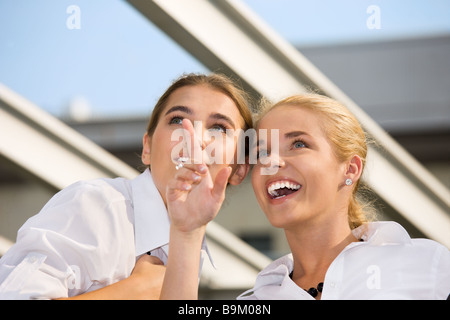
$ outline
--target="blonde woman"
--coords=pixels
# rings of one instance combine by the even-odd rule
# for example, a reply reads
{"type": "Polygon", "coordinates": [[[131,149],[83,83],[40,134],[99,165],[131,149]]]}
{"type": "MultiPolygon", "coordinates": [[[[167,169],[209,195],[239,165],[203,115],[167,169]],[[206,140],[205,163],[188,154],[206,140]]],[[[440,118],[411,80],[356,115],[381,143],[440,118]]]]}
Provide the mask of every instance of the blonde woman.
{"type": "MultiPolygon", "coordinates": [[[[277,103],[262,113],[257,126],[259,136],[259,160],[252,170],[252,184],[256,197],[268,220],[274,227],[283,228],[292,253],[276,260],[259,273],[254,288],[240,295],[238,299],[423,299],[446,299],[450,291],[450,255],[448,249],[436,242],[424,239],[411,239],[405,229],[395,222],[369,222],[365,206],[356,198],[367,155],[366,137],[356,118],[341,104],[324,96],[310,94],[289,97],[277,103]],[[278,132],[274,136],[268,132],[278,132]]],[[[189,188],[182,188],[183,176],[197,169],[187,166],[183,175],[177,173],[169,186],[169,207],[173,204],[182,203],[179,214],[171,216],[172,220],[170,245],[177,253],[177,261],[169,261],[166,271],[175,277],[166,277],[162,291],[162,298],[196,298],[196,277],[197,261],[191,258],[192,252],[184,251],[183,247],[200,249],[202,229],[215,214],[204,214],[193,209],[186,211],[198,198],[212,199],[211,192],[203,192],[199,181],[189,184],[189,188]],[[188,224],[186,216],[196,217],[188,224]]]]}
{"type": "MultiPolygon", "coordinates": [[[[182,77],[173,83],[161,97],[154,108],[147,131],[143,138],[142,163],[149,167],[135,179],[101,179],[79,182],[64,189],[54,196],[37,215],[29,219],[19,230],[16,244],[0,259],[0,299],[159,299],[168,253],[170,222],[167,210],[168,203],[166,190],[177,169],[182,169],[182,154],[174,154],[173,149],[180,143],[174,134],[183,128],[183,121],[190,130],[194,122],[199,130],[226,139],[228,130],[245,130],[253,125],[246,94],[229,79],[218,74],[204,75],[191,74],[182,77]]],[[[237,148],[236,138],[225,146],[229,161],[196,164],[196,169],[184,180],[194,182],[202,178],[205,192],[213,192],[216,197],[223,198],[226,184],[239,184],[248,173],[248,164],[237,162],[234,156],[237,148]],[[214,188],[211,181],[215,181],[214,188]]],[[[200,251],[205,248],[202,233],[199,246],[194,248],[195,253],[190,258],[196,260],[196,272],[197,284],[200,265],[200,251]]],[[[222,202],[213,197],[212,205],[206,201],[196,202],[196,208],[218,210],[222,202]]],[[[200,136],[196,143],[202,152],[212,142],[200,136]]]]}
{"type": "Polygon", "coordinates": [[[254,288],[241,295],[239,299],[440,299],[446,299],[450,292],[450,255],[448,249],[434,241],[423,239],[411,239],[405,229],[395,222],[368,222],[364,206],[356,198],[367,155],[366,137],[356,118],[339,102],[323,96],[311,94],[289,97],[277,103],[262,114],[257,126],[258,131],[263,129],[279,131],[279,141],[268,141],[268,150],[259,150],[259,154],[271,158],[276,167],[272,175],[261,174],[263,168],[268,168],[263,158],[254,168],[252,174],[252,183],[256,197],[268,220],[274,227],[283,228],[292,253],[277,260],[261,271],[256,280],[254,288]]]}

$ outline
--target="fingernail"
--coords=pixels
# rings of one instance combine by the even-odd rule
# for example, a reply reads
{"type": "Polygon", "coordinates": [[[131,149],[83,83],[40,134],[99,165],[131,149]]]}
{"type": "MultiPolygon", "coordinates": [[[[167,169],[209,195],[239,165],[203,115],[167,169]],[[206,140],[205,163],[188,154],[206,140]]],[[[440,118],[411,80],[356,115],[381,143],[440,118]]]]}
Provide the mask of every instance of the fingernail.
{"type": "Polygon", "coordinates": [[[189,190],[193,187],[192,186],[188,184],[184,185],[184,190],[188,191],[189,190]]]}
{"type": "Polygon", "coordinates": [[[195,181],[199,181],[201,178],[199,175],[195,174],[193,174],[193,180],[195,181]]]}
{"type": "Polygon", "coordinates": [[[199,169],[200,172],[202,173],[206,173],[207,169],[206,165],[201,165],[199,169]]]}

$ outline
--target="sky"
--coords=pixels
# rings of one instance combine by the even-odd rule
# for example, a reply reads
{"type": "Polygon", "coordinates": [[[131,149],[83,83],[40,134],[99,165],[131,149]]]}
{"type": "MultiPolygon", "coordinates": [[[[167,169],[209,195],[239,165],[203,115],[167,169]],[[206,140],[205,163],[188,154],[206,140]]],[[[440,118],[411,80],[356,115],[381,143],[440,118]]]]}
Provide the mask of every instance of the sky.
{"type": "MultiPolygon", "coordinates": [[[[55,116],[64,118],[77,100],[78,116],[87,116],[99,118],[149,116],[152,108],[159,97],[175,78],[186,72],[208,72],[206,68],[158,29],[124,0],[0,0],[0,83],[4,84],[55,116]],[[71,5],[79,7],[79,19],[75,21],[71,5]]],[[[443,0],[242,0],[277,32],[296,46],[306,46],[365,41],[393,40],[405,38],[450,34],[450,0],[443,0]],[[375,12],[367,10],[372,6],[378,8],[377,19],[373,21],[375,12]]]]}

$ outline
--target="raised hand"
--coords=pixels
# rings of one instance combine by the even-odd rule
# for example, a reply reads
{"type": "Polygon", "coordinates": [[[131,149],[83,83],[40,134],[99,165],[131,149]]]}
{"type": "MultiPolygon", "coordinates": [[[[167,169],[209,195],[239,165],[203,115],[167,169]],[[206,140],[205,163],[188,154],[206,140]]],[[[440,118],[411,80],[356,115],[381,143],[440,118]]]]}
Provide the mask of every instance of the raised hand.
{"type": "Polygon", "coordinates": [[[225,190],[231,171],[231,167],[226,167],[220,170],[213,181],[209,169],[202,159],[194,159],[194,156],[203,155],[201,144],[196,138],[192,124],[189,120],[184,119],[182,123],[185,133],[185,141],[191,141],[188,148],[189,158],[184,165],[179,165],[175,177],[169,183],[166,190],[166,197],[169,215],[171,220],[169,248],[167,267],[161,294],[161,299],[198,299],[198,288],[201,244],[204,238],[207,223],[211,221],[217,214],[225,197],[225,190]]]}
{"type": "Polygon", "coordinates": [[[168,184],[166,191],[166,196],[169,214],[172,226],[183,232],[189,232],[205,226],[209,222],[217,215],[225,196],[225,190],[231,170],[231,168],[227,167],[220,170],[213,181],[209,170],[204,161],[202,148],[199,140],[196,136],[192,124],[189,120],[184,119],[182,123],[185,135],[185,140],[190,142],[188,150],[189,156],[185,164],[177,170],[175,177],[168,184]]]}

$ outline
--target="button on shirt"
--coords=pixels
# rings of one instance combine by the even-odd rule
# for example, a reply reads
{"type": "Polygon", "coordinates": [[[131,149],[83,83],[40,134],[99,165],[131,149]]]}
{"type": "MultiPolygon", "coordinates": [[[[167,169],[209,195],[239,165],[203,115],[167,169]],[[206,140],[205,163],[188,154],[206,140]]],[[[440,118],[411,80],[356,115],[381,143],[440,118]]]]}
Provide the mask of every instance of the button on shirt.
{"type": "MultiPolygon", "coordinates": [[[[354,242],[348,245],[335,259],[329,267],[325,276],[321,299],[442,299],[446,299],[450,292],[450,254],[447,248],[434,241],[425,239],[411,239],[405,229],[395,222],[373,222],[364,227],[358,228],[352,231],[356,238],[362,238],[365,242],[354,242]]],[[[237,300],[298,299],[310,300],[314,298],[293,282],[289,275],[292,271],[294,266],[292,253],[273,262],[258,274],[254,288],[245,292],[239,296],[237,300]]]]}
{"type": "MultiPolygon", "coordinates": [[[[165,205],[153,181],[149,169],[131,181],[123,178],[109,179],[100,179],[78,182],[58,192],[43,208],[40,213],[30,218],[18,231],[17,241],[0,260],[0,299],[47,299],[73,296],[98,289],[126,278],[130,275],[138,258],[150,251],[152,255],[158,256],[165,264],[167,260],[170,223],[165,205]]],[[[204,241],[202,249],[209,254],[204,241]]]]}

